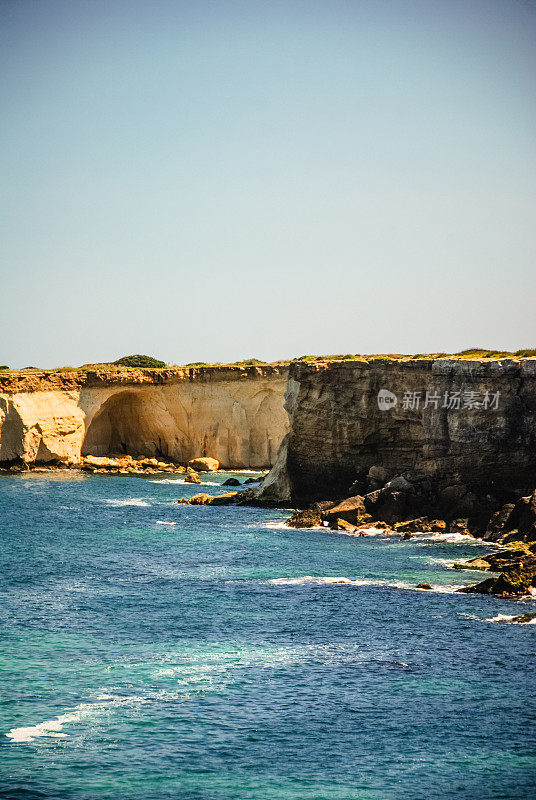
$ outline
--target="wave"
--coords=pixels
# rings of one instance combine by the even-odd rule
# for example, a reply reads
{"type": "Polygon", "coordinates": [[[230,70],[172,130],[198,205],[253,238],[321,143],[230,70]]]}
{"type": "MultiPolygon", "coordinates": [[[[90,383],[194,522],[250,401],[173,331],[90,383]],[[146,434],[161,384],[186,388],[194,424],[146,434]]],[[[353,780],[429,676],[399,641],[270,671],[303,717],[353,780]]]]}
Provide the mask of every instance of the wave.
{"type": "Polygon", "coordinates": [[[96,710],[96,706],[100,709],[99,704],[85,703],[74,708],[73,712],[60,715],[54,719],[45,721],[33,726],[14,728],[4,735],[16,743],[25,742],[30,742],[37,738],[45,736],[47,737],[66,738],[67,734],[62,732],[63,725],[70,723],[75,723],[80,721],[96,710]]]}
{"type": "Polygon", "coordinates": [[[180,478],[175,479],[162,479],[158,480],[154,479],[149,479],[148,482],[153,483],[161,485],[185,485],[190,486],[194,488],[197,486],[215,486],[222,487],[222,483],[217,481],[202,481],[199,483],[192,483],[188,482],[180,478]]]}
{"type": "Polygon", "coordinates": [[[149,702],[146,698],[139,696],[122,696],[104,693],[96,697],[96,702],[86,702],[75,706],[73,710],[60,715],[51,720],[47,720],[32,726],[13,728],[4,735],[14,743],[32,742],[37,738],[47,737],[52,738],[67,738],[68,734],[62,731],[64,725],[79,723],[89,718],[107,711],[115,705],[129,703],[135,704],[149,702]]]}
{"type": "Polygon", "coordinates": [[[265,582],[274,585],[303,585],[314,584],[318,585],[329,584],[334,584],[360,586],[380,586],[413,591],[449,594],[454,593],[463,586],[458,584],[433,585],[431,589],[418,588],[416,585],[405,582],[394,582],[378,579],[352,579],[342,576],[333,577],[333,576],[303,576],[292,578],[280,578],[270,579],[265,582]]]}
{"type": "Polygon", "coordinates": [[[129,498],[127,499],[105,499],[104,502],[111,506],[116,507],[136,506],[137,507],[147,507],[151,504],[141,498],[129,498]]]}
{"type": "Polygon", "coordinates": [[[177,524],[176,522],[168,521],[156,520],[156,524],[170,526],[176,526],[177,524]]]}
{"type": "Polygon", "coordinates": [[[446,569],[454,569],[453,560],[452,556],[448,558],[439,558],[420,555],[410,556],[409,557],[410,560],[417,560],[429,565],[437,565],[441,566],[446,569]]]}
{"type": "Polygon", "coordinates": [[[326,526],[313,526],[306,528],[296,528],[283,521],[278,522],[258,522],[252,523],[247,527],[253,527],[267,529],[287,530],[296,532],[301,530],[306,531],[323,531],[330,534],[352,536],[356,537],[361,536],[371,537],[390,534],[382,528],[375,528],[371,527],[366,529],[361,529],[355,532],[343,531],[334,530],[326,526]]]}
{"type": "Polygon", "coordinates": [[[481,545],[484,543],[482,539],[478,539],[472,536],[458,533],[443,533],[437,532],[435,533],[416,533],[412,535],[417,543],[424,541],[431,541],[445,543],[460,543],[481,545]]]}
{"type": "Polygon", "coordinates": [[[512,615],[498,614],[496,617],[488,618],[484,621],[488,622],[492,622],[511,623],[525,625],[536,625],[536,618],[534,618],[525,622],[522,621],[516,622],[513,621],[516,620],[516,615],[512,615]]]}
{"type": "MultiPolygon", "coordinates": [[[[257,522],[251,523],[246,527],[252,528],[271,529],[284,530],[294,531],[299,530],[293,527],[286,524],[286,522],[281,521],[277,522],[257,522]]],[[[317,528],[313,528],[305,529],[303,530],[319,530],[318,526],[317,528]]]]}
{"type": "Polygon", "coordinates": [[[279,578],[271,579],[267,581],[269,584],[280,585],[304,585],[312,583],[315,584],[336,584],[359,585],[372,585],[373,581],[355,579],[354,580],[344,577],[333,577],[329,576],[325,577],[307,576],[301,576],[303,577],[289,578],[279,578]]]}

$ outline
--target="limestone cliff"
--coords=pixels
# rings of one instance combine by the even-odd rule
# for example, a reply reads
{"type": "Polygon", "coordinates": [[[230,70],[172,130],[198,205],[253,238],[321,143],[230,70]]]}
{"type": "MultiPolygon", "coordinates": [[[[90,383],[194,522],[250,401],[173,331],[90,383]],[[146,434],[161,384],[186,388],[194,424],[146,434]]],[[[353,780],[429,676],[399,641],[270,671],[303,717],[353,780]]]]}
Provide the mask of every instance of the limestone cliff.
{"type": "Polygon", "coordinates": [[[222,467],[261,468],[273,465],[280,444],[288,428],[288,418],[283,408],[283,398],[288,372],[287,367],[218,367],[108,372],[84,372],[0,373],[0,462],[77,462],[81,454],[104,455],[125,453],[148,456],[161,456],[183,462],[197,456],[209,455],[218,459],[222,467]]]}
{"type": "Polygon", "coordinates": [[[374,359],[343,362],[293,362],[290,367],[286,404],[290,420],[290,431],[284,441],[275,466],[265,481],[262,497],[267,501],[291,502],[303,506],[317,500],[344,496],[354,481],[376,470],[384,478],[402,474],[411,480],[428,476],[442,483],[465,483],[477,486],[530,490],[536,483],[536,358],[495,360],[425,359],[406,360],[374,359]]]}

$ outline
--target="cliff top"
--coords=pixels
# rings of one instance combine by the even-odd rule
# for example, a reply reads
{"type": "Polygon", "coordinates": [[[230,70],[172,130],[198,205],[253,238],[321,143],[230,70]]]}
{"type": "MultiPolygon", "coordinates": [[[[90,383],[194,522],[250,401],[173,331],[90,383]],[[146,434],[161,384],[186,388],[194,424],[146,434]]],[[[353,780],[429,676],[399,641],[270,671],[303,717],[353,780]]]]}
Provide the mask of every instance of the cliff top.
{"type": "Polygon", "coordinates": [[[182,365],[170,364],[145,356],[135,356],[125,357],[114,362],[101,362],[85,364],[78,367],[64,366],[47,369],[30,366],[20,369],[11,369],[7,366],[0,366],[0,373],[21,374],[85,373],[96,372],[122,372],[136,370],[156,372],[182,371],[192,369],[210,368],[222,370],[230,368],[265,367],[276,367],[287,366],[293,361],[339,361],[384,359],[405,361],[419,359],[491,359],[536,357],[536,349],[524,349],[516,351],[502,351],[478,348],[471,348],[455,353],[436,352],[432,353],[406,354],[395,353],[379,354],[343,354],[305,355],[290,359],[282,359],[272,362],[267,362],[254,358],[233,362],[192,362],[182,365]],[[155,363],[145,365],[136,361],[144,360],[155,363]],[[127,362],[132,361],[132,366],[127,362]]]}
{"type": "Polygon", "coordinates": [[[170,367],[156,369],[128,368],[111,365],[89,365],[78,369],[64,368],[49,370],[41,370],[34,368],[19,370],[0,370],[0,392],[30,392],[48,390],[73,390],[85,387],[103,387],[113,385],[159,385],[185,381],[215,381],[253,379],[287,374],[289,365],[279,364],[257,366],[224,365],[208,366],[170,367]]]}
{"type": "Polygon", "coordinates": [[[523,360],[536,358],[536,349],[527,349],[514,352],[474,348],[452,354],[442,353],[418,354],[387,354],[305,355],[296,359],[269,363],[254,359],[226,364],[216,363],[194,362],[183,366],[169,365],[159,368],[128,367],[117,363],[105,363],[87,364],[80,367],[61,367],[45,370],[31,366],[17,371],[0,367],[0,391],[18,392],[61,389],[67,390],[91,386],[157,384],[165,384],[186,380],[212,381],[217,380],[234,380],[286,374],[291,363],[300,362],[306,364],[391,361],[404,363],[445,360],[489,362],[507,359],[523,360]]]}

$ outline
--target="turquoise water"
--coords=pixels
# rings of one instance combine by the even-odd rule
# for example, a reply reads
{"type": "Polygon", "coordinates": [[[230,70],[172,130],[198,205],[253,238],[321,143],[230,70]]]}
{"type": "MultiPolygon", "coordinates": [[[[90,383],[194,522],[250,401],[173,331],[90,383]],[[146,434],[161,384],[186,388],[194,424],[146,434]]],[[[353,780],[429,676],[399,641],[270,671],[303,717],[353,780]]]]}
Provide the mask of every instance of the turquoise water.
{"type": "Polygon", "coordinates": [[[175,500],[206,488],[189,486],[176,479],[49,474],[0,478],[1,548],[0,798],[191,800],[303,800],[485,798],[534,798],[536,777],[534,678],[536,625],[507,625],[500,617],[536,609],[534,600],[516,604],[485,597],[454,594],[451,587],[480,579],[482,573],[458,573],[447,565],[490,549],[466,538],[421,536],[407,542],[385,535],[355,538],[323,530],[297,532],[281,525],[288,512],[247,508],[177,506],[175,500]],[[436,587],[433,592],[414,590],[424,580],[436,587]]]}

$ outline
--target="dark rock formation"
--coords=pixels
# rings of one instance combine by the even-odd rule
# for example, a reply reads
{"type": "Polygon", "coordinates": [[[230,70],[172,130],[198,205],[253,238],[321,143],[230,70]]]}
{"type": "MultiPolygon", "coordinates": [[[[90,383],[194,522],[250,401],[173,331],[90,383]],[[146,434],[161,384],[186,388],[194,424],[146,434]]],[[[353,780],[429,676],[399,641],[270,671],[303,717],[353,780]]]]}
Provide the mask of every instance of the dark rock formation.
{"type": "Polygon", "coordinates": [[[277,476],[269,475],[265,483],[273,496],[302,507],[322,498],[336,501],[350,494],[364,494],[367,513],[373,513],[366,502],[384,504],[384,519],[416,517],[423,513],[445,519],[468,518],[484,529],[493,511],[533,490],[536,471],[536,359],[475,360],[427,359],[400,361],[379,358],[352,362],[293,362],[290,368],[286,402],[291,428],[280,455],[277,476]],[[385,406],[382,394],[386,389],[398,402],[385,406]],[[444,510],[431,512],[431,501],[444,510]],[[411,484],[412,490],[397,479],[398,475],[411,484]],[[398,480],[389,486],[389,478],[398,480]]]}
{"type": "Polygon", "coordinates": [[[340,519],[344,520],[353,525],[361,524],[372,519],[371,515],[366,512],[364,500],[363,496],[357,495],[348,498],[337,504],[332,506],[324,512],[324,519],[330,523],[340,519]]]}

